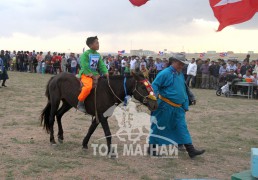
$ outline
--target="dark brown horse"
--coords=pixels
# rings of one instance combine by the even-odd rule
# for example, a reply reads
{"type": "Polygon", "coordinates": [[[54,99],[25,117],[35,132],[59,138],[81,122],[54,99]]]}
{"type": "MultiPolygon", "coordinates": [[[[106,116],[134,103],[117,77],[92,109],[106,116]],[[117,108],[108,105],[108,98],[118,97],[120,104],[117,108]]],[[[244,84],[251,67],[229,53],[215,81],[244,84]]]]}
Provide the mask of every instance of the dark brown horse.
{"type": "MultiPolygon", "coordinates": [[[[124,100],[127,91],[127,95],[133,95],[135,99],[146,105],[151,111],[157,109],[157,101],[148,98],[149,93],[145,85],[141,82],[145,78],[140,74],[134,74],[134,76],[127,77],[125,82],[125,77],[121,76],[114,76],[109,77],[109,84],[107,79],[103,77],[100,78],[98,83],[96,100],[97,104],[97,113],[99,121],[102,125],[107,142],[108,149],[110,153],[111,138],[111,134],[107,119],[109,117],[104,117],[103,114],[104,112],[116,103],[121,103],[121,100],[124,100]]],[[[61,120],[62,116],[73,107],[76,108],[78,102],[77,98],[79,94],[81,89],[79,80],[73,75],[69,73],[61,73],[51,78],[48,83],[46,89],[46,95],[48,99],[48,102],[46,106],[43,110],[41,116],[41,124],[44,124],[44,128],[46,129],[47,133],[50,133],[50,144],[56,144],[54,136],[54,129],[53,131],[55,116],[58,124],[58,139],[60,143],[64,140],[63,131],[61,120]],[[60,103],[62,100],[62,106],[59,108],[60,103]]],[[[95,116],[94,91],[93,89],[90,94],[85,101],[85,107],[88,114],[95,116]]],[[[86,136],[85,137],[82,144],[83,148],[87,149],[89,140],[99,123],[94,118],[86,136]]]]}

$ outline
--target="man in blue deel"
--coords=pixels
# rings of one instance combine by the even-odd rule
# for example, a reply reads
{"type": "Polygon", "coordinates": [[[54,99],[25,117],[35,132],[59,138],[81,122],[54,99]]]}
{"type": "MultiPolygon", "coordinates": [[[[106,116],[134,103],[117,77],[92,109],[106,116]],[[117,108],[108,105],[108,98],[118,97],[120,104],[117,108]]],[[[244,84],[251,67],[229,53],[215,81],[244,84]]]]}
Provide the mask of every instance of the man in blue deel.
{"type": "Polygon", "coordinates": [[[181,72],[184,67],[188,62],[185,57],[185,55],[181,53],[176,53],[173,57],[169,58],[171,65],[159,73],[152,84],[153,89],[155,94],[158,98],[158,109],[151,114],[152,116],[151,132],[150,136],[149,141],[150,146],[148,150],[149,154],[156,155],[156,145],[160,146],[172,144],[173,141],[180,144],[184,145],[190,157],[192,158],[205,152],[205,150],[197,150],[193,147],[191,136],[188,130],[185,118],[185,112],[188,111],[189,101],[188,97],[183,73],[181,72]],[[154,117],[155,121],[152,121],[154,117]],[[166,127],[161,129],[160,127],[166,127]]]}

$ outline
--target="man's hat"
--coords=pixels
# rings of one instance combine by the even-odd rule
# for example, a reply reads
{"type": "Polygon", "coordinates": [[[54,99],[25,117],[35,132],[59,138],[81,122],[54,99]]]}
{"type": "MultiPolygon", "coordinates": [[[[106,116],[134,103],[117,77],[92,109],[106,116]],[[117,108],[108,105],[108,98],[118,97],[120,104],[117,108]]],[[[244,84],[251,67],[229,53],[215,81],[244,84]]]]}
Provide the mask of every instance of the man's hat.
{"type": "Polygon", "coordinates": [[[185,64],[189,64],[189,63],[186,58],[185,55],[186,54],[181,53],[178,53],[174,54],[171,58],[170,56],[169,60],[177,60],[185,64]]]}

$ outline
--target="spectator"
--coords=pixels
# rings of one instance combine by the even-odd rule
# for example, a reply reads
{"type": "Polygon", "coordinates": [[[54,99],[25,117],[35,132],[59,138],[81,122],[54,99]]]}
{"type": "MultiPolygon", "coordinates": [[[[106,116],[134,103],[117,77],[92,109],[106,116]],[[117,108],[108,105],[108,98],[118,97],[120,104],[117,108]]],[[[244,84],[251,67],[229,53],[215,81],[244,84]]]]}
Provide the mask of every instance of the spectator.
{"type": "Polygon", "coordinates": [[[131,74],[135,72],[136,58],[135,60],[136,56],[132,56],[132,58],[130,62],[130,70],[131,74]]]}
{"type": "Polygon", "coordinates": [[[148,79],[149,79],[149,72],[147,68],[143,65],[141,65],[141,71],[145,78],[148,79]]]}
{"type": "Polygon", "coordinates": [[[140,67],[140,71],[141,71],[143,66],[144,66],[146,70],[147,66],[147,63],[146,65],[145,59],[141,59],[140,67]]]}
{"type": "Polygon", "coordinates": [[[139,57],[136,57],[135,69],[138,70],[140,69],[140,65],[141,61],[140,63],[139,57]]]}
{"type": "Polygon", "coordinates": [[[157,73],[156,70],[156,66],[151,56],[149,59],[149,81],[152,83],[153,82],[155,78],[157,73]]]}
{"type": "Polygon", "coordinates": [[[62,54],[61,67],[61,71],[63,72],[67,72],[67,60],[65,56],[65,53],[62,54]]]}
{"type": "Polygon", "coordinates": [[[5,84],[7,79],[9,79],[7,72],[7,60],[4,54],[4,50],[1,50],[0,59],[0,72],[1,70],[0,77],[0,82],[1,80],[3,81],[2,84],[3,87],[7,87],[5,84]]]}
{"type": "Polygon", "coordinates": [[[76,72],[77,68],[77,59],[74,55],[74,53],[71,53],[71,73],[74,75],[76,75],[77,71],[76,72]]]}
{"type": "Polygon", "coordinates": [[[127,58],[125,55],[121,61],[121,75],[124,75],[125,67],[126,69],[127,58]]]}
{"type": "Polygon", "coordinates": [[[199,59],[197,61],[197,72],[195,80],[196,79],[195,83],[196,81],[195,87],[197,88],[201,88],[202,78],[201,65],[202,67],[202,61],[203,60],[199,59]]]}
{"type": "Polygon", "coordinates": [[[42,72],[42,64],[41,63],[43,59],[43,52],[40,52],[36,57],[38,63],[37,68],[37,72],[40,73],[42,72]]]}
{"type": "Polygon", "coordinates": [[[204,65],[203,63],[200,69],[202,73],[202,88],[204,89],[208,89],[209,87],[209,61],[207,60],[205,60],[204,65]]]}
{"type": "Polygon", "coordinates": [[[234,61],[230,60],[229,59],[229,63],[227,67],[227,71],[230,72],[231,70],[236,71],[237,68],[235,64],[234,65],[234,61]]]}
{"type": "Polygon", "coordinates": [[[125,70],[124,69],[124,74],[125,76],[129,76],[130,74],[130,63],[126,63],[125,70]]]}
{"type": "Polygon", "coordinates": [[[240,73],[241,71],[241,63],[237,63],[237,67],[235,72],[236,72],[237,75],[242,74],[240,73]]]}
{"type": "Polygon", "coordinates": [[[195,78],[197,71],[197,66],[195,60],[195,58],[192,58],[192,60],[190,64],[188,65],[187,70],[187,78],[186,83],[188,87],[191,79],[192,80],[191,82],[191,86],[194,87],[195,85],[195,78]]]}
{"type": "Polygon", "coordinates": [[[211,84],[211,88],[216,89],[218,88],[219,78],[219,74],[220,66],[218,61],[215,61],[213,66],[212,64],[210,67],[210,78],[212,83],[211,84]]]}
{"type": "Polygon", "coordinates": [[[42,66],[42,74],[45,74],[46,66],[45,60],[42,60],[42,64],[41,62],[42,66]]]}
{"type": "Polygon", "coordinates": [[[156,65],[155,63],[156,66],[157,74],[162,71],[162,68],[163,64],[159,58],[156,58],[156,65]]]}
{"type": "Polygon", "coordinates": [[[227,72],[226,63],[223,63],[219,70],[219,73],[220,77],[226,77],[227,72]]]}

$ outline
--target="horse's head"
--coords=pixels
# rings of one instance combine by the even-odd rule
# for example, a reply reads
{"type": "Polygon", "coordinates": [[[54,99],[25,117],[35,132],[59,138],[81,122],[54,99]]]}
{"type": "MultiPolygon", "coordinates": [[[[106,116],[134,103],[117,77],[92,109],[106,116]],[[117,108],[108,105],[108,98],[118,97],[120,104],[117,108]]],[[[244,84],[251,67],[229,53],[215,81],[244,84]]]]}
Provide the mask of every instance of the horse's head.
{"type": "Polygon", "coordinates": [[[145,78],[144,77],[142,73],[136,72],[138,73],[133,73],[133,76],[135,80],[136,81],[134,90],[133,91],[133,95],[135,99],[136,99],[148,107],[150,111],[152,111],[156,110],[158,106],[156,97],[155,96],[154,92],[149,81],[145,78]]]}

